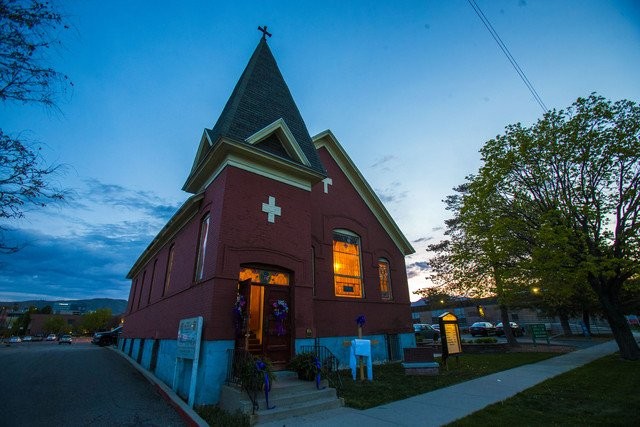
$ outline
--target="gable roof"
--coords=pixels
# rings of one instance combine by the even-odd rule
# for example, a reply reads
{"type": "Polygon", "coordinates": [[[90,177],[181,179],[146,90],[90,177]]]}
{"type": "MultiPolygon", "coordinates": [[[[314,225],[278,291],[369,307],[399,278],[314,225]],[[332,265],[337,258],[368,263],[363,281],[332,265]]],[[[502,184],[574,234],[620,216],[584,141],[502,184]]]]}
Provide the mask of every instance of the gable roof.
{"type": "Polygon", "coordinates": [[[394,242],[399,250],[406,256],[416,252],[415,250],[399,228],[374,191],[370,186],[336,138],[330,130],[326,130],[313,137],[314,144],[317,149],[324,147],[338,165],[347,178],[385,230],[389,236],[394,242]]]}
{"type": "Polygon", "coordinates": [[[290,153],[291,144],[299,146],[301,153],[287,158],[303,165],[324,176],[325,171],[318,157],[311,137],[266,41],[261,39],[216,123],[212,129],[205,129],[206,139],[202,140],[196,156],[188,182],[195,171],[206,157],[208,151],[222,138],[254,145],[277,156],[282,154],[281,150],[262,147],[255,140],[248,142],[249,138],[277,123],[285,123],[279,128],[285,128],[290,134],[284,148],[290,153]]]}

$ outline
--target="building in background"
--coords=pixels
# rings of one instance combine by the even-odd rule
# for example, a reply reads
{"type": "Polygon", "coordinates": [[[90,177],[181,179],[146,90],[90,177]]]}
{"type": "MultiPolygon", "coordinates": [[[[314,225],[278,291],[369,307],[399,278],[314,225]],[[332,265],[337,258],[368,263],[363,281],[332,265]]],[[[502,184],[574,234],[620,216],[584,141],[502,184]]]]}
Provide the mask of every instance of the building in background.
{"type": "Polygon", "coordinates": [[[52,308],[53,314],[76,315],[81,315],[86,312],[86,308],[83,306],[76,303],[70,302],[54,302],[52,308]]]}

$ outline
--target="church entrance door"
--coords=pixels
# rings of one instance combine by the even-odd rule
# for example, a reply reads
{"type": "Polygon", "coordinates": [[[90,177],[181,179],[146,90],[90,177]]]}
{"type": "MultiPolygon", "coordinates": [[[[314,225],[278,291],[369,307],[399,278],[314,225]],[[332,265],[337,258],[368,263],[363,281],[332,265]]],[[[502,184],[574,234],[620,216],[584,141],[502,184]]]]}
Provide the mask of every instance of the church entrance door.
{"type": "Polygon", "coordinates": [[[290,360],[291,350],[292,311],[290,309],[290,297],[289,274],[284,272],[253,268],[242,268],[240,274],[241,285],[239,290],[247,301],[247,318],[244,345],[252,354],[268,357],[272,362],[275,369],[283,369],[290,360]]]}

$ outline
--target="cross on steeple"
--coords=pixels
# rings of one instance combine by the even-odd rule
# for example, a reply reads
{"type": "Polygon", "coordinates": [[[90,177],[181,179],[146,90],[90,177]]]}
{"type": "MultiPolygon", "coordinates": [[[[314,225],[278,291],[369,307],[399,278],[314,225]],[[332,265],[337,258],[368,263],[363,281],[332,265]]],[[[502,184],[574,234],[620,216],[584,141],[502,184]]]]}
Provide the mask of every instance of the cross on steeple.
{"type": "Polygon", "coordinates": [[[261,31],[263,33],[262,38],[262,40],[266,40],[267,35],[269,37],[271,37],[273,35],[267,31],[267,26],[265,25],[264,27],[260,27],[259,25],[258,30],[261,31]]]}

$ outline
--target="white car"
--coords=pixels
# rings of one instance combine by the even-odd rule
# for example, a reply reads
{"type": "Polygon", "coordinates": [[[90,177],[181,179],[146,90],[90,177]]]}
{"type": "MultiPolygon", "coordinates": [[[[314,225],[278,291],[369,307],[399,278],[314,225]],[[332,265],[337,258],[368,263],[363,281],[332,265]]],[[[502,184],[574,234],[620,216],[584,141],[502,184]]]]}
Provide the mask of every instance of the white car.
{"type": "Polygon", "coordinates": [[[50,334],[46,337],[46,341],[55,341],[57,338],[58,337],[54,334],[50,334]]]}
{"type": "Polygon", "coordinates": [[[22,341],[20,337],[16,336],[11,336],[9,340],[10,343],[21,343],[22,341]]]}
{"type": "Polygon", "coordinates": [[[58,344],[64,344],[62,343],[71,344],[72,342],[72,337],[69,335],[62,335],[59,341],[58,340],[58,344]]]}

